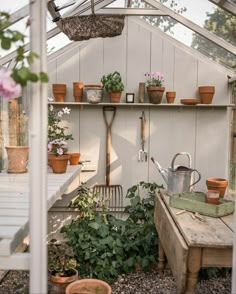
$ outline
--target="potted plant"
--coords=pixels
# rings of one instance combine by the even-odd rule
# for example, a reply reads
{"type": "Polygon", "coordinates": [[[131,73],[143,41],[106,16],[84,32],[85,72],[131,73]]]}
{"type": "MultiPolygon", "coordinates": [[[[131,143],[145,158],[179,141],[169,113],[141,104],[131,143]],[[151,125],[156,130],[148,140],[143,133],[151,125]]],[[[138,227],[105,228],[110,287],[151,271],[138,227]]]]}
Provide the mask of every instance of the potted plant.
{"type": "MultiPolygon", "coordinates": [[[[60,109],[62,110],[56,111],[53,106],[50,104],[48,112],[48,152],[49,152],[48,156],[49,164],[52,168],[54,173],[62,173],[66,172],[67,164],[71,155],[67,154],[68,150],[68,146],[67,141],[69,140],[73,140],[73,135],[68,133],[68,127],[62,125],[62,117],[66,114],[70,114],[71,110],[67,107],[60,109]]],[[[50,97],[48,99],[51,103],[54,99],[50,97]]]]}
{"type": "Polygon", "coordinates": [[[116,103],[120,102],[121,94],[124,89],[124,84],[123,84],[121,76],[119,72],[116,71],[107,75],[103,75],[103,76],[101,79],[101,81],[104,87],[108,93],[110,97],[110,99],[112,103],[116,103]]]}
{"type": "Polygon", "coordinates": [[[49,280],[55,288],[56,286],[65,289],[68,284],[77,280],[78,278],[78,272],[76,269],[77,263],[74,257],[73,249],[65,243],[59,243],[56,239],[52,239],[48,245],[48,268],[49,280]]]}
{"type": "Polygon", "coordinates": [[[145,74],[146,80],[146,84],[147,92],[149,97],[150,103],[156,104],[160,104],[162,100],[163,94],[165,90],[165,87],[163,87],[164,80],[164,76],[162,73],[158,72],[146,72],[145,74]]]}

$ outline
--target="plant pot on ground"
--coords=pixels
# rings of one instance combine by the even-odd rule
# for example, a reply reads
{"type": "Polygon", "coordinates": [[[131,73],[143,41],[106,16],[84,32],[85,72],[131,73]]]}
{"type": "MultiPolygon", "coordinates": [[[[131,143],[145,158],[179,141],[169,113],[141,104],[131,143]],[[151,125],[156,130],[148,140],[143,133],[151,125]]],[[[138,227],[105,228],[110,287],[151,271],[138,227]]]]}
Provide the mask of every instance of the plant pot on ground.
{"type": "Polygon", "coordinates": [[[66,84],[53,84],[52,86],[53,90],[53,94],[56,102],[63,102],[65,101],[66,89],[66,84]]]}
{"type": "Polygon", "coordinates": [[[101,81],[104,87],[108,93],[110,98],[110,101],[113,103],[119,103],[121,98],[121,94],[124,89],[124,84],[123,84],[121,76],[119,72],[116,71],[107,75],[103,75],[103,76],[101,79],[101,81]]]}
{"type": "Polygon", "coordinates": [[[71,248],[65,243],[59,243],[56,239],[52,239],[48,245],[48,268],[49,280],[51,292],[60,293],[65,293],[65,290],[69,283],[76,281],[78,278],[78,272],[76,269],[76,265],[77,265],[72,248],[71,248]]]}
{"type": "Polygon", "coordinates": [[[198,91],[200,98],[200,100],[202,104],[211,104],[212,102],[215,91],[215,87],[213,86],[200,86],[198,87],[198,91]]]}
{"type": "Polygon", "coordinates": [[[105,282],[101,280],[97,279],[80,279],[82,280],[76,281],[67,286],[66,290],[66,294],[75,294],[73,293],[82,294],[111,294],[111,287],[105,282]]]}

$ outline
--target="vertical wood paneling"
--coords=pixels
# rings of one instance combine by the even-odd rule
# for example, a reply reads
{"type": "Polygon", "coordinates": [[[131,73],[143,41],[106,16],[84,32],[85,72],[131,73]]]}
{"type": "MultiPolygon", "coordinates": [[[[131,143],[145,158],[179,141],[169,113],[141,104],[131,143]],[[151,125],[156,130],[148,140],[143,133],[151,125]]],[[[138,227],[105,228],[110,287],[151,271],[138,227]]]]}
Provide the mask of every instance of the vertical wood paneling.
{"type": "MultiPolygon", "coordinates": [[[[175,49],[174,45],[166,40],[164,40],[163,43],[163,50],[162,54],[163,62],[163,68],[162,72],[164,73],[164,77],[165,81],[164,84],[166,92],[167,91],[176,91],[174,84],[175,64],[175,49]]],[[[166,102],[166,98],[164,96],[164,102],[166,102]]]]}
{"type": "Polygon", "coordinates": [[[57,59],[53,59],[48,62],[48,74],[49,78],[48,89],[48,97],[50,97],[54,98],[52,88],[52,84],[57,83],[57,59]]]}
{"type": "Polygon", "coordinates": [[[150,62],[151,58],[150,56],[151,32],[136,23],[131,20],[133,19],[128,19],[127,43],[127,85],[126,92],[130,92],[135,93],[135,101],[139,102],[138,101],[138,90],[139,82],[145,82],[144,73],[150,70],[151,66],[150,62]]]}
{"type": "MultiPolygon", "coordinates": [[[[193,162],[195,153],[195,138],[196,134],[195,131],[195,127],[196,111],[193,109],[162,109],[158,110],[154,109],[151,109],[150,114],[150,156],[152,156],[160,163],[162,167],[166,168],[170,167],[172,159],[176,153],[181,152],[188,152],[191,156],[193,162]]],[[[150,172],[149,181],[155,181],[159,184],[164,184],[166,185],[159,173],[152,162],[150,162],[150,172]]],[[[176,164],[180,164],[186,165],[188,162],[185,156],[179,156],[176,164]]]]}
{"type": "Polygon", "coordinates": [[[183,98],[196,98],[197,92],[197,59],[196,59],[177,48],[175,50],[175,58],[174,79],[174,89],[175,89],[177,93],[176,102],[178,102],[183,98]]]}

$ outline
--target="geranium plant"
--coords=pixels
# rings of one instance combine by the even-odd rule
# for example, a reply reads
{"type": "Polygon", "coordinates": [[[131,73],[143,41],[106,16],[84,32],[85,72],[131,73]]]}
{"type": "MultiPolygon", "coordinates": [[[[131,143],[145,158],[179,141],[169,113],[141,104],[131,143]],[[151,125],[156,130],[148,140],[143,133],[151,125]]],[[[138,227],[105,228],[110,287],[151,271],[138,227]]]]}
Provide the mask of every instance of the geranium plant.
{"type": "Polygon", "coordinates": [[[164,75],[162,73],[158,72],[147,72],[145,73],[146,81],[146,85],[150,87],[150,86],[153,87],[153,86],[156,87],[162,87],[164,82],[164,75]]]}
{"type": "Polygon", "coordinates": [[[59,138],[61,139],[56,139],[52,141],[48,142],[48,152],[51,152],[53,155],[58,156],[66,154],[68,150],[68,146],[67,141],[66,143],[63,139],[59,138]]]}

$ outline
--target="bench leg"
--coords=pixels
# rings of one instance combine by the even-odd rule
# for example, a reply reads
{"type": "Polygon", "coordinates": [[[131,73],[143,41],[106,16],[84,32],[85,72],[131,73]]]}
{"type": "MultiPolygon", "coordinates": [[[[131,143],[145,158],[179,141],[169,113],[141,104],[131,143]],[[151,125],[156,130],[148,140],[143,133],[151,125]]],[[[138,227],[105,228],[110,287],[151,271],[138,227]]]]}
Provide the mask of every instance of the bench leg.
{"type": "Polygon", "coordinates": [[[165,266],[165,253],[160,239],[158,236],[158,269],[160,274],[164,274],[163,273],[165,266]]]}
{"type": "Polygon", "coordinates": [[[187,282],[186,287],[185,294],[193,294],[195,293],[195,289],[198,281],[198,277],[199,271],[201,267],[201,257],[202,253],[201,248],[189,248],[188,258],[187,271],[187,282]]]}

